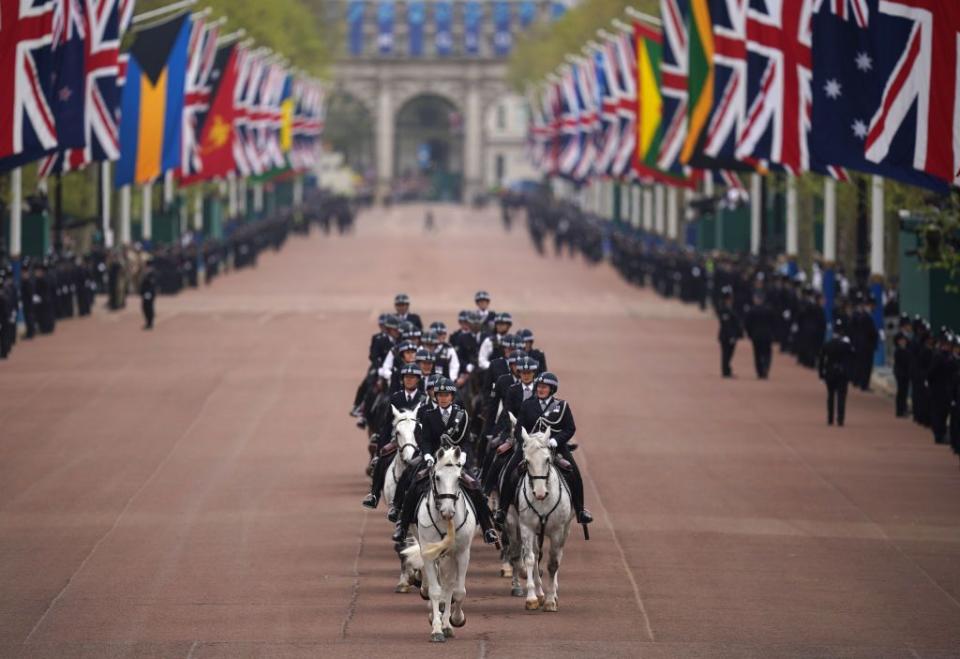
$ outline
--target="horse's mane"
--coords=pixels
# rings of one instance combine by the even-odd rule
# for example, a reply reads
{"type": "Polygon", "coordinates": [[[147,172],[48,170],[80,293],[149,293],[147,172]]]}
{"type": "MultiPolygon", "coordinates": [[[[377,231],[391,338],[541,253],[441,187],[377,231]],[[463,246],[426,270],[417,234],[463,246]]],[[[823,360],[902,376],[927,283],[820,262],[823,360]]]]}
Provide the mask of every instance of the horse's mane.
{"type": "Polygon", "coordinates": [[[459,461],[457,457],[457,452],[454,450],[447,450],[437,459],[436,468],[447,466],[453,466],[460,467],[459,461]]]}
{"type": "Polygon", "coordinates": [[[535,449],[545,449],[549,447],[549,436],[547,432],[538,431],[527,435],[524,445],[525,451],[527,447],[535,449]]]}

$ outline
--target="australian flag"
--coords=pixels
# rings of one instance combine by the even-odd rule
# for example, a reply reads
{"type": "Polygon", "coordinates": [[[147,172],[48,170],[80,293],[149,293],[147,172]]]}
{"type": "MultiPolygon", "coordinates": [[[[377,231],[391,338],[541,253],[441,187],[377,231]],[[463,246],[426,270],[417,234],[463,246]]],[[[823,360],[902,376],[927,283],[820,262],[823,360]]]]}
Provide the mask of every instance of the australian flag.
{"type": "MultiPolygon", "coordinates": [[[[887,81],[891,79],[910,34],[910,26],[906,26],[901,35],[887,34],[888,53],[877,53],[877,32],[885,18],[878,13],[879,0],[828,0],[820,2],[813,19],[812,125],[809,136],[811,159],[835,164],[866,173],[875,174],[941,192],[948,190],[944,182],[920,171],[890,163],[912,161],[918,109],[912,108],[905,120],[914,127],[899,131],[889,144],[889,157],[878,163],[867,160],[866,149],[872,119],[880,107],[887,81]]],[[[888,33],[897,25],[884,26],[888,33]]]]}

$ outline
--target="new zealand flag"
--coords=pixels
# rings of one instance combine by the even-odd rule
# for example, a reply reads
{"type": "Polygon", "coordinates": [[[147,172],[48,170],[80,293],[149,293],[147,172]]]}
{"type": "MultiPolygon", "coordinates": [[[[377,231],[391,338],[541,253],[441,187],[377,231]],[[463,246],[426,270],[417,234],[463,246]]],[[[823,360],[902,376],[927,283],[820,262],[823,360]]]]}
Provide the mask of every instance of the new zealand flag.
{"type": "Polygon", "coordinates": [[[941,192],[948,190],[945,182],[914,169],[890,164],[894,162],[910,162],[913,158],[918,108],[912,108],[905,120],[915,128],[900,131],[890,140],[888,157],[881,163],[872,162],[866,158],[866,143],[870,131],[871,119],[880,107],[885,86],[900,58],[893,53],[876,53],[876,32],[879,21],[886,21],[887,32],[902,27],[901,42],[892,33],[890,44],[906,43],[910,35],[910,24],[900,26],[878,14],[879,0],[833,0],[822,3],[813,18],[813,66],[812,89],[813,96],[812,127],[809,133],[810,155],[817,160],[843,166],[866,173],[875,174],[941,192]]]}

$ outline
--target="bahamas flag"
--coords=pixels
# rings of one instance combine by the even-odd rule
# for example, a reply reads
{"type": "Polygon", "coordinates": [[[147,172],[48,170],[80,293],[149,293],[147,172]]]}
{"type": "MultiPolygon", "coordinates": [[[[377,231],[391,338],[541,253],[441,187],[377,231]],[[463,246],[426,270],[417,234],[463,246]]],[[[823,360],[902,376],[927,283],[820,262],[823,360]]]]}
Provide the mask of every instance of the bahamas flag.
{"type": "Polygon", "coordinates": [[[116,185],[139,184],[155,180],[165,172],[180,167],[182,113],[183,115],[188,43],[191,31],[191,21],[186,14],[138,32],[129,52],[129,62],[121,102],[120,139],[121,155],[117,164],[116,185]]]}
{"type": "Polygon", "coordinates": [[[294,115],[295,103],[293,95],[293,77],[289,74],[285,76],[281,97],[280,110],[280,146],[283,153],[286,154],[292,150],[293,146],[294,115]]]}
{"type": "Polygon", "coordinates": [[[660,33],[640,23],[634,23],[635,31],[637,62],[637,93],[638,97],[637,112],[637,161],[641,176],[652,176],[656,170],[662,139],[662,112],[661,77],[662,43],[660,33]]]}

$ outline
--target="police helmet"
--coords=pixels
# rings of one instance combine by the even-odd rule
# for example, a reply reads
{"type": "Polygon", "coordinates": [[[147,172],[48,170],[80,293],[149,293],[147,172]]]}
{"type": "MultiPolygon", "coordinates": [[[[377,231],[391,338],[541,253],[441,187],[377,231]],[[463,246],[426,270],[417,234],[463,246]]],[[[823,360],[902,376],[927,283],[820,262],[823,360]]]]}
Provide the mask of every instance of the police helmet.
{"type": "Polygon", "coordinates": [[[400,373],[401,377],[412,375],[419,377],[422,377],[422,373],[419,367],[416,364],[412,363],[410,364],[406,364],[400,369],[400,373]]]}
{"type": "Polygon", "coordinates": [[[445,334],[449,332],[445,323],[441,321],[435,321],[430,325],[430,329],[439,334],[445,334]]]}
{"type": "Polygon", "coordinates": [[[437,382],[441,377],[439,374],[432,374],[426,377],[425,384],[425,388],[428,392],[430,389],[434,389],[437,382]]]}
{"type": "Polygon", "coordinates": [[[548,371],[540,374],[535,380],[535,384],[543,384],[548,385],[551,389],[552,393],[556,393],[559,387],[559,381],[557,377],[554,373],[548,371]]]}
{"type": "Polygon", "coordinates": [[[517,368],[519,372],[535,372],[539,370],[539,363],[529,356],[525,356],[517,360],[517,368]]]}
{"type": "Polygon", "coordinates": [[[518,331],[517,335],[523,342],[527,342],[534,341],[535,337],[534,332],[530,329],[525,328],[518,331]]]}
{"type": "Polygon", "coordinates": [[[436,331],[432,330],[428,330],[423,333],[421,339],[421,343],[425,345],[436,345],[439,341],[436,331]]]}
{"type": "Polygon", "coordinates": [[[396,316],[392,314],[385,314],[385,318],[382,324],[388,329],[397,329],[399,325],[398,320],[396,316]]]}
{"type": "Polygon", "coordinates": [[[495,324],[503,324],[512,325],[513,321],[512,316],[509,312],[501,312],[496,315],[494,320],[495,324]]]}
{"type": "Polygon", "coordinates": [[[418,350],[418,346],[414,342],[406,340],[407,341],[403,341],[398,345],[397,352],[400,353],[411,351],[415,352],[418,350]]]}
{"type": "Polygon", "coordinates": [[[421,338],[422,334],[421,330],[415,326],[410,325],[412,326],[408,329],[400,333],[403,339],[411,340],[417,338],[421,338]]]}
{"type": "Polygon", "coordinates": [[[483,300],[490,302],[491,298],[488,292],[484,290],[476,291],[474,298],[475,302],[485,301],[483,300]]]}
{"type": "Polygon", "coordinates": [[[467,310],[461,310],[458,314],[458,323],[470,322],[471,318],[471,312],[467,310]]]}
{"type": "Polygon", "coordinates": [[[410,305],[410,296],[404,293],[400,293],[395,296],[394,301],[394,306],[401,305],[410,305]]]}
{"type": "Polygon", "coordinates": [[[388,314],[382,313],[378,315],[378,325],[386,327],[386,325],[388,314]]]}
{"type": "Polygon", "coordinates": [[[422,361],[426,361],[431,363],[435,362],[436,359],[434,354],[428,350],[422,348],[416,351],[415,361],[419,362],[422,361]]]}
{"type": "Polygon", "coordinates": [[[456,394],[456,385],[448,378],[442,377],[437,380],[434,388],[436,394],[447,393],[456,394]]]}

